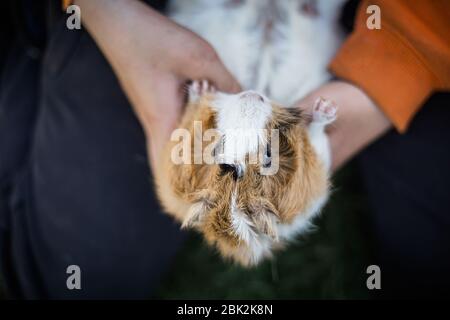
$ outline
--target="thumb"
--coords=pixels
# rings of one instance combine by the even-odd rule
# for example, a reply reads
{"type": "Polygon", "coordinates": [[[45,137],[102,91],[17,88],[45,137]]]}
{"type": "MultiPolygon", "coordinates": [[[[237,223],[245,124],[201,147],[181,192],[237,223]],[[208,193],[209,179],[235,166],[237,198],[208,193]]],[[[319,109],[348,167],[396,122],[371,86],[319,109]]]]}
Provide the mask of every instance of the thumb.
{"type": "Polygon", "coordinates": [[[182,68],[183,72],[183,76],[191,80],[199,80],[204,79],[208,80],[216,86],[218,90],[231,93],[235,93],[241,91],[241,86],[235,78],[225,66],[213,48],[209,44],[202,47],[201,54],[197,55],[196,59],[191,61],[182,68]]]}
{"type": "Polygon", "coordinates": [[[231,93],[236,93],[241,91],[241,86],[232,74],[228,70],[219,58],[216,62],[212,63],[206,64],[205,69],[203,73],[203,77],[207,79],[213,83],[220,91],[231,93]]]}

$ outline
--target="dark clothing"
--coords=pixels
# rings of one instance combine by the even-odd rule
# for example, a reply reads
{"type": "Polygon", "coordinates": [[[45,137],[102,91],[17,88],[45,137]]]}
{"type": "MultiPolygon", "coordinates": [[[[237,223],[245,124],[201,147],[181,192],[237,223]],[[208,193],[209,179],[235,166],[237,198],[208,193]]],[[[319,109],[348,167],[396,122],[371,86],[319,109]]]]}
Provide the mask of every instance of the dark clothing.
{"type": "Polygon", "coordinates": [[[372,226],[376,256],[374,263],[380,266],[382,277],[382,290],[375,293],[380,297],[450,297],[450,193],[448,185],[450,178],[450,93],[435,95],[427,102],[416,116],[407,132],[402,135],[392,131],[366,149],[359,158],[371,205],[370,222],[372,226]]]}
{"type": "Polygon", "coordinates": [[[152,188],[152,180],[147,161],[145,139],[140,126],[110,67],[86,31],[70,31],[65,26],[65,17],[61,17],[54,28],[42,58],[29,53],[26,47],[18,45],[10,52],[2,78],[0,96],[0,242],[2,271],[5,276],[9,293],[16,298],[150,298],[157,283],[182,241],[183,236],[176,224],[167,216],[161,213],[152,188]],[[81,290],[68,290],[66,285],[67,269],[71,265],[78,265],[81,270],[81,290]]]}

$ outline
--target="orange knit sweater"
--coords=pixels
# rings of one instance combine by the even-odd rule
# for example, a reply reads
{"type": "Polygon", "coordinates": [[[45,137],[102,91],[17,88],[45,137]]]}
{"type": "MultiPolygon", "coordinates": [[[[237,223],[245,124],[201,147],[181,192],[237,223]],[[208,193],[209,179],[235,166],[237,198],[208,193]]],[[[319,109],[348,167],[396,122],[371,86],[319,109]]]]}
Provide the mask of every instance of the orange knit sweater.
{"type": "Polygon", "coordinates": [[[355,84],[365,91],[384,112],[392,122],[399,132],[405,132],[412,118],[431,94],[436,91],[450,91],[450,0],[366,0],[361,2],[355,23],[355,30],[344,43],[330,65],[331,71],[337,76],[355,84]],[[377,4],[381,10],[381,29],[369,30],[366,25],[366,21],[370,14],[366,13],[367,6],[377,4]]]}

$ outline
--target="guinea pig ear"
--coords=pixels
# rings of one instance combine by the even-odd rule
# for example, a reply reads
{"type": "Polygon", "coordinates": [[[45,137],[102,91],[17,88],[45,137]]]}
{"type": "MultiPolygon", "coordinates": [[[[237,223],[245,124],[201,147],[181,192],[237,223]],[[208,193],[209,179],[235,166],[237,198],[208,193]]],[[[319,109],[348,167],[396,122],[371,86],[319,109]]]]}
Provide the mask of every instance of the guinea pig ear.
{"type": "Polygon", "coordinates": [[[277,122],[280,129],[288,129],[296,125],[300,124],[303,120],[303,114],[301,110],[297,108],[280,108],[275,117],[277,122]]]}
{"type": "Polygon", "coordinates": [[[298,108],[288,108],[284,109],[287,111],[287,117],[286,122],[291,125],[296,125],[300,123],[303,119],[303,112],[298,108]]]}
{"type": "Polygon", "coordinates": [[[181,227],[182,229],[189,228],[193,228],[197,227],[202,223],[203,219],[208,211],[208,207],[206,203],[202,201],[194,203],[191,207],[190,207],[184,220],[181,227]]]}

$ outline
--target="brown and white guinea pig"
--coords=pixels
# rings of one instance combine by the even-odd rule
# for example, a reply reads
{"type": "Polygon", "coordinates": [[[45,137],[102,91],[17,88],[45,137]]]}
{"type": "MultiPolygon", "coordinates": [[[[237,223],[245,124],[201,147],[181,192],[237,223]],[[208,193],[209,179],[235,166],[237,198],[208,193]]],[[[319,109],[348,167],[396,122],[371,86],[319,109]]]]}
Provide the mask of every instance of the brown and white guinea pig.
{"type": "Polygon", "coordinates": [[[189,89],[189,101],[179,129],[174,134],[155,173],[159,196],[165,209],[179,220],[184,228],[195,228],[203,234],[208,242],[216,246],[222,254],[246,266],[255,265],[289,240],[308,229],[312,217],[320,211],[328,196],[328,169],[330,162],[329,145],[323,128],[336,118],[336,107],[330,102],[320,99],[314,104],[312,123],[308,124],[298,110],[285,108],[331,78],[326,66],[344,39],[338,20],[344,0],[170,0],[167,14],[177,22],[197,33],[211,43],[227,67],[247,91],[232,95],[214,91],[205,83],[194,82],[189,89]],[[272,102],[266,96],[281,103],[283,107],[272,102]]]}
{"type": "Polygon", "coordinates": [[[284,108],[271,101],[265,96],[254,91],[247,91],[237,94],[228,94],[216,91],[206,82],[192,82],[189,88],[189,101],[179,129],[174,132],[158,166],[155,171],[158,194],[165,210],[176,218],[184,228],[194,228],[203,234],[207,242],[217,247],[221,254],[245,266],[255,265],[265,258],[271,256],[274,249],[280,248],[289,240],[308,229],[311,220],[320,210],[326,201],[329,193],[329,179],[328,170],[330,163],[329,147],[324,128],[336,118],[336,105],[323,99],[318,99],[313,107],[312,122],[308,123],[297,109],[284,108]]]}

